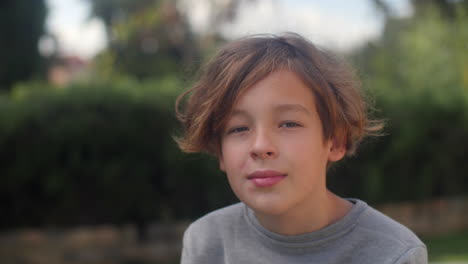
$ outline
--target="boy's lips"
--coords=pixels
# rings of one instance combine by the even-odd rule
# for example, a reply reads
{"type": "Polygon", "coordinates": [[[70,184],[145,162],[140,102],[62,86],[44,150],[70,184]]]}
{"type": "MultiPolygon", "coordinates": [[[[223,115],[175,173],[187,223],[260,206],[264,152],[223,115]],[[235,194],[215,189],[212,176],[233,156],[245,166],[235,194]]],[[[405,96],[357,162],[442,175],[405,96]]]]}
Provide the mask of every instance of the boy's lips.
{"type": "Polygon", "coordinates": [[[252,182],[258,187],[267,187],[272,186],[280,181],[288,175],[286,174],[272,170],[258,170],[247,176],[247,179],[252,182]]]}

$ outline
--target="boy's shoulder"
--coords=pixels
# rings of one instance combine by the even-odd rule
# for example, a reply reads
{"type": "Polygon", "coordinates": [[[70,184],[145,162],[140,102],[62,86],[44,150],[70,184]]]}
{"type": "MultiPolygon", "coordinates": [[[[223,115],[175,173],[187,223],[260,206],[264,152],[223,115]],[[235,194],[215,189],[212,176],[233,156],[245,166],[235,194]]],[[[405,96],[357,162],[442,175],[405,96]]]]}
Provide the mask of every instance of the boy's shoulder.
{"type": "Polygon", "coordinates": [[[396,263],[427,263],[427,250],[425,245],[410,229],[368,205],[362,201],[357,202],[365,205],[365,209],[356,220],[351,240],[357,243],[362,250],[361,253],[365,259],[367,254],[373,258],[380,256],[382,257],[394,254],[392,258],[397,257],[396,263]],[[387,255],[391,252],[393,254],[387,255]]]}
{"type": "Polygon", "coordinates": [[[187,239],[191,237],[197,237],[197,240],[217,239],[224,234],[227,234],[237,221],[238,222],[243,217],[244,203],[237,203],[211,212],[203,216],[192,223],[190,225],[185,232],[187,239]]]}
{"type": "MultiPolygon", "coordinates": [[[[388,240],[394,242],[403,246],[409,246],[413,245],[416,246],[420,245],[424,245],[423,243],[410,229],[386,215],[377,210],[372,207],[367,205],[365,210],[363,211],[361,215],[357,220],[356,226],[363,235],[367,235],[375,237],[378,237],[383,240],[388,240]]],[[[358,202],[366,203],[362,201],[358,202]]]]}
{"type": "Polygon", "coordinates": [[[223,263],[224,253],[223,242],[232,240],[232,236],[236,233],[236,227],[242,218],[243,203],[238,203],[211,212],[192,223],[189,226],[184,233],[183,240],[182,263],[223,263]]]}
{"type": "Polygon", "coordinates": [[[207,225],[213,227],[213,225],[217,226],[222,225],[224,226],[226,222],[230,222],[236,218],[241,217],[244,209],[244,204],[239,202],[239,203],[234,204],[212,211],[201,217],[192,223],[191,226],[203,227],[207,225]]]}

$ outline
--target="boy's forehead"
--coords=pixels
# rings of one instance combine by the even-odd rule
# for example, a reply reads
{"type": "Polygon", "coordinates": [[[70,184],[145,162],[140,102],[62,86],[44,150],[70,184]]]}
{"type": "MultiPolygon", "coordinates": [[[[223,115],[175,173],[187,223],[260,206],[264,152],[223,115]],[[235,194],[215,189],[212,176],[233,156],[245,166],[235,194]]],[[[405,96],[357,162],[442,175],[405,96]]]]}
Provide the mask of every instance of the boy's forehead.
{"type": "MultiPolygon", "coordinates": [[[[272,112],[276,113],[289,112],[295,112],[307,114],[311,114],[308,108],[305,106],[299,103],[281,103],[279,104],[271,104],[270,107],[272,111],[272,112]]],[[[249,110],[245,108],[237,106],[238,107],[235,106],[232,111],[231,116],[242,116],[249,115],[249,110]]]]}
{"type": "Polygon", "coordinates": [[[239,104],[242,104],[246,97],[251,98],[255,98],[255,100],[268,100],[272,94],[281,94],[283,98],[278,98],[282,101],[277,105],[282,105],[279,110],[292,110],[290,105],[298,104],[311,97],[315,98],[315,94],[313,90],[301,74],[289,69],[280,68],[280,69],[274,71],[267,74],[263,77],[239,89],[232,104],[232,108],[237,108],[239,104]],[[292,93],[297,93],[298,91],[303,94],[298,98],[288,96],[292,93]]]}

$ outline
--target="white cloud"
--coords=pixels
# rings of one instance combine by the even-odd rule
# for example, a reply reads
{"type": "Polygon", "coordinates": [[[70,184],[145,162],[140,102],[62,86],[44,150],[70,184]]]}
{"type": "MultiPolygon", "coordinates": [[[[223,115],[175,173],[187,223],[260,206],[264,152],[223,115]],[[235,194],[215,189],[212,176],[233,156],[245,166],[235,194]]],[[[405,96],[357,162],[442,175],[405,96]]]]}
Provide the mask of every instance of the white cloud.
{"type": "Polygon", "coordinates": [[[105,28],[102,22],[94,18],[89,20],[90,4],[82,0],[48,0],[48,4],[50,9],[49,16],[47,23],[47,28],[49,32],[57,37],[60,52],[65,55],[77,55],[86,58],[91,58],[101,50],[106,47],[107,42],[105,32],[105,28]]]}
{"type": "Polygon", "coordinates": [[[96,19],[91,19],[89,22],[78,25],[64,25],[56,27],[54,30],[58,38],[62,52],[67,55],[76,55],[88,58],[92,57],[95,55],[106,46],[106,39],[104,34],[105,30],[102,22],[96,19]]]}
{"type": "Polygon", "coordinates": [[[355,47],[371,39],[378,37],[381,31],[381,25],[376,17],[369,16],[366,10],[361,10],[362,14],[356,13],[357,10],[352,10],[352,15],[343,16],[344,11],[338,12],[317,6],[303,4],[294,6],[290,5],[285,5],[286,1],[282,2],[271,0],[265,0],[252,3],[245,5],[240,11],[238,19],[233,23],[229,24],[224,27],[224,32],[227,37],[234,38],[251,34],[262,33],[278,33],[286,31],[292,31],[300,34],[320,45],[329,48],[341,51],[346,51],[355,47]]]}
{"type": "Polygon", "coordinates": [[[180,10],[182,10],[187,17],[190,24],[193,30],[198,33],[201,32],[205,32],[209,30],[210,17],[211,13],[211,5],[209,1],[205,0],[199,0],[196,2],[189,0],[179,0],[178,3],[180,10]]]}

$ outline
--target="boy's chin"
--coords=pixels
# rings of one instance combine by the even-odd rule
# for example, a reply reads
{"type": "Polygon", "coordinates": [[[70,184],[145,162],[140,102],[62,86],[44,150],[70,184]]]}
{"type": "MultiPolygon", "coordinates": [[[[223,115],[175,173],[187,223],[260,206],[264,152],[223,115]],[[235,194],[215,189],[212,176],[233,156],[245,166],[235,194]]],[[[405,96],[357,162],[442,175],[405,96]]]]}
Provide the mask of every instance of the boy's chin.
{"type": "Polygon", "coordinates": [[[257,216],[272,217],[279,217],[283,215],[288,211],[288,207],[284,202],[284,201],[279,202],[271,201],[245,201],[247,202],[243,202],[254,211],[257,216]]]}

